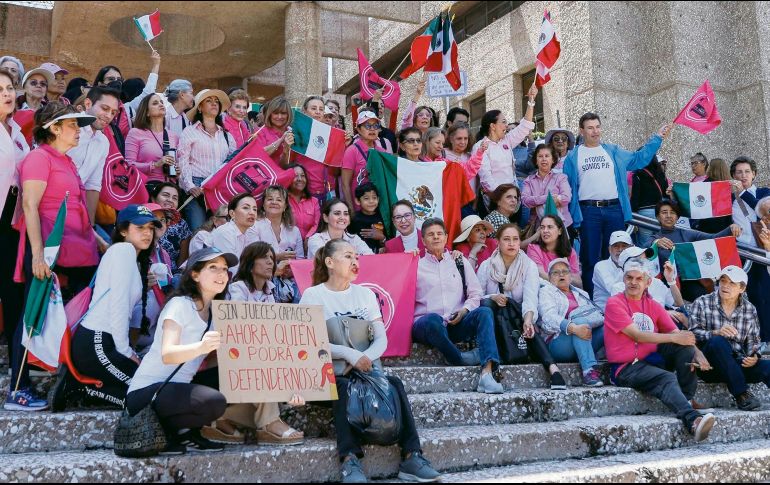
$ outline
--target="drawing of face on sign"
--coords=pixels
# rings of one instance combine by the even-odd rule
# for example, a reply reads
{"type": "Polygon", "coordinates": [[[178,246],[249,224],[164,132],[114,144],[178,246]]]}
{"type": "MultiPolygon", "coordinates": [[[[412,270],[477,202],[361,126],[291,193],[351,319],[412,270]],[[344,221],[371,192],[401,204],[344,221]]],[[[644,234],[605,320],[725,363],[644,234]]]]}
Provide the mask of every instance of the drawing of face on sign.
{"type": "Polygon", "coordinates": [[[373,291],[377,299],[382,316],[385,329],[387,331],[391,324],[395,313],[395,304],[393,299],[389,293],[382,287],[374,283],[361,283],[361,286],[365,287],[373,291]]]}

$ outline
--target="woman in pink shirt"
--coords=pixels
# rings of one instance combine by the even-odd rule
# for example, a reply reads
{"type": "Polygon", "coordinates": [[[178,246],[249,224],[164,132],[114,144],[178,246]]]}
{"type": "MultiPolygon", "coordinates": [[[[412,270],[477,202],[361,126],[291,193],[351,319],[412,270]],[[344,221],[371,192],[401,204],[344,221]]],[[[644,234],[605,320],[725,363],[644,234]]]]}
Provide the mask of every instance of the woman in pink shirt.
{"type": "Polygon", "coordinates": [[[320,208],[316,200],[311,195],[308,189],[305,168],[300,165],[294,164],[289,167],[293,169],[295,173],[295,178],[288,190],[289,194],[289,203],[292,210],[296,225],[299,229],[302,237],[304,241],[315,233],[321,216],[320,208]]]}
{"type": "MultiPolygon", "coordinates": [[[[446,161],[450,162],[455,161],[448,159],[446,151],[444,148],[445,140],[445,133],[443,129],[435,127],[430,127],[423,135],[423,161],[446,161]]],[[[485,141],[477,152],[471,157],[466,158],[464,162],[456,161],[461,164],[465,174],[469,182],[474,181],[481,165],[484,153],[488,145],[488,141],[485,141]]],[[[470,187],[475,188],[472,182],[470,187]]]]}
{"type": "MultiPolygon", "coordinates": [[[[326,165],[311,159],[303,155],[291,155],[292,160],[305,168],[308,181],[308,187],[313,197],[319,201],[319,205],[324,201],[328,192],[332,189],[333,177],[328,173],[326,165]]],[[[325,103],[323,98],[319,96],[310,96],[305,101],[303,105],[303,113],[317,121],[323,123],[324,121],[325,103]]],[[[287,142],[294,143],[293,135],[287,136],[287,142]]]]}
{"type": "Polygon", "coordinates": [[[563,257],[569,261],[571,274],[571,284],[582,289],[581,274],[576,253],[570,243],[567,231],[562,220],[558,217],[549,215],[542,218],[539,231],[540,235],[539,240],[528,245],[527,254],[537,265],[541,278],[549,281],[548,268],[551,261],[563,257]]]}
{"type": "Polygon", "coordinates": [[[134,124],[126,139],[126,159],[129,163],[133,163],[140,171],[146,175],[148,182],[156,181],[161,182],[168,181],[176,183],[179,172],[179,167],[176,158],[176,150],[179,143],[179,137],[172,131],[167,130],[165,126],[165,119],[166,109],[162,98],[156,93],[143,99],[138,108],[134,124]]]}
{"type": "Polygon", "coordinates": [[[572,194],[567,177],[562,173],[554,173],[553,170],[558,162],[558,156],[554,146],[542,144],[536,147],[533,154],[533,159],[538,171],[525,179],[522,194],[522,201],[524,205],[537,211],[531,212],[530,221],[536,220],[543,217],[545,203],[550,192],[565,226],[569,228],[572,224],[572,219],[568,209],[572,194]]]}
{"type": "Polygon", "coordinates": [[[278,164],[284,166],[288,163],[288,159],[290,148],[294,141],[292,133],[286,129],[290,127],[293,120],[293,112],[290,104],[282,95],[272,99],[263,107],[264,119],[264,126],[258,130],[256,137],[258,146],[262,147],[271,158],[278,164]]]}
{"type": "MultiPolygon", "coordinates": [[[[66,198],[67,211],[62,238],[55,267],[57,276],[67,276],[67,288],[66,295],[70,297],[87,286],[99,262],[95,234],[90,222],[85,202],[85,192],[76,167],[65,153],[78,144],[81,126],[89,126],[96,118],[77,111],[74,107],[51,101],[35,113],[35,140],[39,147],[28,154],[19,167],[22,195],[23,214],[15,227],[20,233],[15,281],[26,283],[25,296],[29,293],[33,277],[41,280],[51,276],[51,268],[46,260],[44,244],[53,230],[60,207],[66,198]]],[[[19,378],[18,392],[9,395],[5,406],[12,402],[15,408],[33,411],[45,409],[46,401],[35,398],[29,390],[28,366],[21,366],[21,340],[23,326],[18,326],[10,339],[13,349],[11,391],[15,389],[19,378]]]]}
{"type": "Polygon", "coordinates": [[[237,89],[229,93],[230,107],[223,116],[223,122],[226,130],[234,137],[237,147],[243,146],[248,140],[251,134],[248,124],[246,120],[250,104],[250,99],[246,91],[242,89],[237,89]]]}
{"type": "Polygon", "coordinates": [[[417,107],[417,103],[424,93],[427,81],[427,77],[423,77],[419,82],[413,98],[407,106],[402,117],[401,130],[411,127],[415,127],[420,130],[421,135],[425,133],[429,127],[439,127],[438,117],[434,110],[427,106],[421,106],[417,107]]]}
{"type": "Polygon", "coordinates": [[[376,144],[381,128],[380,122],[375,113],[369,110],[361,110],[356,121],[356,130],[359,136],[346,150],[343,159],[341,178],[341,187],[345,200],[357,210],[361,208],[355,201],[354,194],[357,187],[369,181],[369,175],[367,170],[368,150],[373,149],[385,152],[376,144]]]}

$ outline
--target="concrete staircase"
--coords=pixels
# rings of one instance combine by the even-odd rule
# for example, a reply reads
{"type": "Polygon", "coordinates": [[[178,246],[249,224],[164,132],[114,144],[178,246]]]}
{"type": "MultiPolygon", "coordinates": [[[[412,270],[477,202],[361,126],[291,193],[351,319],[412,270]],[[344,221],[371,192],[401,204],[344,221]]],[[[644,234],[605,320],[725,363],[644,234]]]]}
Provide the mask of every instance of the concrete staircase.
{"type": "MultiPolygon", "coordinates": [[[[404,380],[418,425],[425,455],[444,476],[444,482],[473,481],[505,482],[626,481],[770,481],[770,407],[754,413],[737,411],[725,386],[700,384],[697,400],[717,408],[718,421],[707,443],[696,445],[678,420],[658,402],[631,390],[609,386],[597,389],[581,388],[578,365],[561,365],[563,373],[571,388],[566,391],[549,391],[544,370],[538,365],[504,366],[506,394],[491,396],[474,393],[477,369],[443,366],[437,353],[416,346],[410,358],[385,360],[386,370],[404,380]]],[[[0,411],[0,482],[54,481],[87,482],[227,481],[274,482],[334,481],[340,478],[330,410],[311,406],[296,410],[285,410],[285,418],[308,435],[305,445],[286,448],[255,446],[228,447],[223,453],[134,460],[117,458],[110,449],[118,412],[113,410],[91,410],[60,413],[15,413],[0,411]]],[[[397,474],[399,459],[398,447],[366,447],[365,471],[372,479],[389,479],[397,474]]],[[[0,348],[0,397],[5,398],[9,382],[4,346],[0,348]]],[[[50,387],[51,378],[35,377],[34,382],[41,392],[50,387]]],[[[763,385],[752,388],[765,402],[770,403],[770,392],[763,385]]]]}

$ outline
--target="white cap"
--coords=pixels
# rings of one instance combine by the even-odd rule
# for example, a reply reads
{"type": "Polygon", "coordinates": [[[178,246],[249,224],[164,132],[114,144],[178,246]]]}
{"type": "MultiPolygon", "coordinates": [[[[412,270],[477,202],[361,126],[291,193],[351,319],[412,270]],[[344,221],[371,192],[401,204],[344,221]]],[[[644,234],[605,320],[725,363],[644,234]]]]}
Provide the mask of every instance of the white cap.
{"type": "Polygon", "coordinates": [[[52,125],[59,121],[70,119],[77,119],[80,127],[88,126],[96,120],[95,117],[82,112],[75,113],[68,113],[57,117],[49,121],[42,126],[42,128],[47,129],[52,125]]]}
{"type": "Polygon", "coordinates": [[[552,268],[557,264],[562,263],[560,264],[565,264],[569,269],[570,267],[570,263],[568,259],[566,258],[558,258],[551,261],[548,266],[548,273],[550,273],[552,268]]]}
{"type": "Polygon", "coordinates": [[[629,245],[633,245],[631,237],[629,233],[625,231],[616,231],[611,234],[609,241],[609,246],[612,246],[618,243],[624,243],[629,245]]]}
{"type": "Polygon", "coordinates": [[[640,263],[634,262],[629,262],[630,259],[636,258],[644,254],[648,259],[654,256],[654,251],[650,248],[641,248],[633,246],[622,251],[619,257],[618,261],[625,274],[627,272],[638,269],[649,273],[646,266],[640,263]]]}
{"type": "Polygon", "coordinates": [[[365,111],[360,111],[356,121],[356,125],[360,125],[364,123],[369,120],[378,120],[378,119],[377,115],[373,112],[372,111],[364,110],[365,111]]]}
{"type": "Polygon", "coordinates": [[[735,265],[731,265],[724,268],[723,269],[720,276],[728,276],[732,282],[737,283],[741,283],[748,284],[748,277],[746,273],[743,269],[735,265]]]}

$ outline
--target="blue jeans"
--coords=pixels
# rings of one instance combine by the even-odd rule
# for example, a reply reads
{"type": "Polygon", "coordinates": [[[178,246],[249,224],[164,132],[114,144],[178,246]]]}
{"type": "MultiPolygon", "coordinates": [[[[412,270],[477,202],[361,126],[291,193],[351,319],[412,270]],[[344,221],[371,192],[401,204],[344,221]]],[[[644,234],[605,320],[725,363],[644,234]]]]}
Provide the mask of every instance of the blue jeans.
{"type": "Polygon", "coordinates": [[[467,341],[476,337],[480,355],[481,366],[484,367],[489,361],[499,364],[500,360],[495,337],[493,314],[491,308],[481,307],[469,312],[458,324],[451,326],[445,326],[442,316],[432,313],[423,316],[415,322],[412,331],[413,341],[438,349],[452,366],[458,366],[462,365],[461,353],[453,343],[467,341]]]}
{"type": "MultiPolygon", "coordinates": [[[[187,222],[192,232],[194,232],[206,222],[206,210],[204,205],[203,196],[197,198],[185,206],[182,210],[182,215],[187,222]]],[[[193,177],[193,183],[199,188],[205,178],[199,177],[193,177]]]]}
{"type": "MultiPolygon", "coordinates": [[[[651,246],[655,238],[654,239],[655,232],[651,230],[646,229],[638,228],[635,237],[637,247],[646,248],[651,246]]],[[[638,214],[650,218],[655,219],[655,208],[644,208],[638,210],[638,214]]]]}
{"type": "Polygon", "coordinates": [[[755,366],[748,368],[743,368],[734,356],[732,346],[723,336],[712,336],[701,349],[704,355],[712,366],[712,371],[699,372],[699,376],[706,382],[726,383],[729,391],[735,397],[744,393],[749,389],[747,384],[762,382],[770,388],[770,360],[760,360],[755,366]]]}
{"type": "Polygon", "coordinates": [[[581,238],[580,247],[580,259],[582,267],[582,275],[583,289],[593,296],[593,268],[600,261],[609,258],[609,239],[612,232],[625,229],[625,222],[620,204],[607,207],[593,207],[581,204],[583,219],[580,229],[581,238]]]}
{"type": "Polygon", "coordinates": [[[563,332],[549,343],[549,351],[556,362],[560,363],[579,362],[583,371],[587,371],[597,365],[597,360],[595,355],[604,345],[604,328],[602,326],[592,330],[592,338],[590,341],[581,339],[575,335],[567,335],[563,332]]]}

